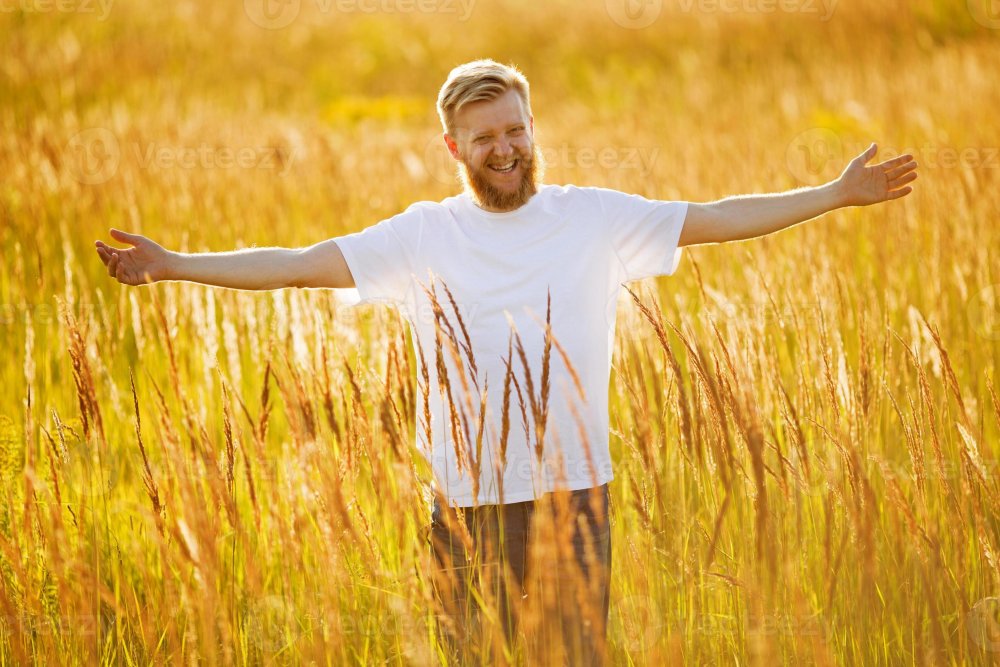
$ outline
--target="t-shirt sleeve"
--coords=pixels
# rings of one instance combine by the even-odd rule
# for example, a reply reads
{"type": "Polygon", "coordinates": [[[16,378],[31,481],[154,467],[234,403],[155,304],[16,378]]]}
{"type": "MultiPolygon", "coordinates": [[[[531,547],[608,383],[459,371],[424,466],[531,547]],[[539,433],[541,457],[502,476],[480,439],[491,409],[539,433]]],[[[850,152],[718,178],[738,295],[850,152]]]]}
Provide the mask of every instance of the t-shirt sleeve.
{"type": "Polygon", "coordinates": [[[404,301],[412,275],[411,252],[407,247],[400,226],[413,223],[411,209],[354,233],[335,238],[354,279],[360,300],[353,304],[378,303],[400,304],[404,301]]]}
{"type": "Polygon", "coordinates": [[[623,282],[659,275],[670,275],[675,271],[681,258],[682,249],[678,244],[688,207],[688,201],[651,200],[639,195],[622,193],[614,190],[596,188],[602,211],[609,226],[612,246],[622,269],[623,282]]]}

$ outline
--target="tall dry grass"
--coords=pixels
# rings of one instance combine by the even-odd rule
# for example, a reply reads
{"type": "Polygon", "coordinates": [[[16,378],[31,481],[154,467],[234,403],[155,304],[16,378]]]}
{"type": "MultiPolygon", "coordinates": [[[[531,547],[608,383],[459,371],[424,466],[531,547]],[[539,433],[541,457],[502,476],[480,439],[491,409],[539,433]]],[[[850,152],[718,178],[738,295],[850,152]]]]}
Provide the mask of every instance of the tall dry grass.
{"type": "MultiPolygon", "coordinates": [[[[998,655],[998,433],[998,193],[997,32],[977,22],[969,2],[840,3],[828,23],[806,16],[686,12],[671,4],[649,29],[627,30],[611,21],[603,5],[508,3],[476,6],[469,20],[390,13],[324,16],[308,8],[285,30],[262,30],[236,8],[194,2],[170,7],[118,1],[103,22],[81,12],[17,11],[0,14],[6,50],[0,64],[0,306],[0,663],[433,663],[441,658],[425,537],[428,470],[415,441],[430,425],[428,407],[414,400],[431,364],[473,364],[470,342],[441,289],[438,359],[414,354],[403,322],[389,310],[341,308],[342,295],[309,290],[249,294],[176,283],[131,290],[110,282],[90,246],[112,226],[139,231],[177,250],[221,250],[249,244],[301,246],[369,225],[420,199],[439,199],[455,192],[442,150],[434,151],[433,96],[451,65],[483,54],[520,63],[531,79],[538,140],[548,151],[548,181],[603,185],[667,199],[708,200],[739,192],[779,190],[832,177],[852,148],[874,138],[886,148],[915,149],[923,173],[914,194],[894,206],[844,210],[762,241],[689,249],[676,276],[631,286],[621,299],[611,388],[613,577],[607,653],[614,664],[985,664],[998,655]],[[177,165],[181,147],[248,148],[269,166],[177,165]],[[112,137],[120,155],[111,174],[91,173],[79,140],[112,137]],[[816,137],[833,143],[833,159],[801,165],[801,148],[816,137]]],[[[463,390],[449,427],[477,464],[482,391],[502,392],[505,432],[545,421],[547,378],[463,390]]],[[[487,611],[477,660],[559,659],[560,643],[508,647],[487,611]]],[[[565,519],[539,527],[557,550],[565,519]]],[[[549,444],[543,427],[529,434],[538,448],[549,444]]],[[[523,364],[512,336],[509,363],[523,364]]],[[[529,635],[545,606],[529,612],[529,635]]],[[[548,356],[566,354],[552,337],[548,356]]]]}

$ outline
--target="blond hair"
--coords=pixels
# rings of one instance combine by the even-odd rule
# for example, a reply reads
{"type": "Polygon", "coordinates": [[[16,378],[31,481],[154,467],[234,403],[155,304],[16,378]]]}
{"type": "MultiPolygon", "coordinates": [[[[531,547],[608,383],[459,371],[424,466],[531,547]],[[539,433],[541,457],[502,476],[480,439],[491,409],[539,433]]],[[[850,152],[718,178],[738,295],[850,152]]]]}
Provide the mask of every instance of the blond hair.
{"type": "Polygon", "coordinates": [[[466,105],[473,102],[494,100],[511,89],[518,91],[526,110],[530,113],[529,85],[527,79],[519,69],[511,65],[504,65],[490,59],[481,59],[457,66],[451,71],[438,96],[437,108],[443,127],[448,134],[454,134],[454,114],[466,105]]]}

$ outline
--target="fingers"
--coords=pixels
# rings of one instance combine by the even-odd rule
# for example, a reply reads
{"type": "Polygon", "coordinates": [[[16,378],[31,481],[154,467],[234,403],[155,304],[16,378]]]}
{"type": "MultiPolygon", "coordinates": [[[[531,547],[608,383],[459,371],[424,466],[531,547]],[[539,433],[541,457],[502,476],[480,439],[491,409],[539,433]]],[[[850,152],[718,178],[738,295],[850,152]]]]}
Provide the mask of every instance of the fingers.
{"type": "Polygon", "coordinates": [[[111,258],[111,253],[106,247],[102,245],[98,245],[97,252],[104,265],[107,266],[111,258]]]}
{"type": "Polygon", "coordinates": [[[865,164],[874,157],[877,151],[877,145],[873,142],[865,151],[854,159],[854,162],[860,161],[862,165],[865,164]]]}
{"type": "Polygon", "coordinates": [[[120,261],[116,268],[115,277],[121,284],[134,286],[135,285],[142,284],[142,281],[136,278],[136,270],[133,268],[127,268],[120,261]]]}
{"type": "Polygon", "coordinates": [[[130,268],[126,266],[128,257],[120,254],[115,249],[98,242],[97,252],[105,264],[108,275],[123,284],[130,285],[137,285],[151,282],[148,278],[148,274],[144,272],[140,275],[134,267],[130,268]]]}
{"type": "Polygon", "coordinates": [[[895,189],[901,187],[901,186],[911,182],[917,178],[917,173],[914,171],[910,171],[897,178],[890,180],[887,186],[891,189],[895,189]]]}
{"type": "Polygon", "coordinates": [[[126,267],[121,255],[112,248],[98,242],[97,251],[105,265],[109,276],[126,285],[136,285],[145,284],[151,281],[145,271],[141,275],[133,268],[130,269],[126,267]]]}
{"type": "Polygon", "coordinates": [[[145,238],[140,235],[128,233],[111,227],[110,232],[111,236],[116,240],[123,243],[127,243],[131,245],[136,245],[145,238]]]}
{"type": "Polygon", "coordinates": [[[917,163],[912,160],[901,164],[901,165],[886,171],[886,177],[890,182],[916,169],[917,163]]]}
{"type": "Polygon", "coordinates": [[[881,168],[884,170],[890,170],[910,162],[916,163],[915,162],[912,155],[908,154],[904,154],[892,159],[883,162],[876,166],[881,168]]]}
{"type": "Polygon", "coordinates": [[[887,199],[891,200],[900,198],[912,192],[912,188],[908,186],[898,190],[894,190],[888,193],[887,199]]]}
{"type": "Polygon", "coordinates": [[[108,245],[102,241],[98,240],[99,241],[95,241],[95,246],[100,254],[102,250],[106,253],[109,258],[114,253],[120,250],[128,250],[113,247],[108,245]]]}

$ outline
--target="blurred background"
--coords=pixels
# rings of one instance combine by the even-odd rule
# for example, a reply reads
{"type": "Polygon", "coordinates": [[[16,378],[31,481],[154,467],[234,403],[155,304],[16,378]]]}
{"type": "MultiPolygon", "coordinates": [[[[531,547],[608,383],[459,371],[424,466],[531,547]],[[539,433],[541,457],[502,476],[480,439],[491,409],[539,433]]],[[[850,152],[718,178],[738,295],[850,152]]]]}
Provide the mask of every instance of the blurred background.
{"type": "Polygon", "coordinates": [[[882,159],[911,152],[921,166],[914,193],[898,203],[840,211],[766,239],[689,249],[676,275],[632,287],[663,321],[663,339],[629,296],[623,297],[612,394],[615,563],[609,655],[615,664],[675,663],[954,664],[990,662],[1000,650],[998,532],[1000,265],[997,261],[1000,166],[1000,4],[985,0],[548,0],[260,0],[157,3],[134,0],[0,0],[0,350],[0,659],[161,660],[432,663],[437,653],[428,631],[420,488],[428,473],[404,446],[420,423],[411,403],[418,365],[399,317],[377,308],[339,309],[341,295],[321,291],[235,292],[177,283],[129,289],[108,278],[92,244],[112,227],[143,234],[174,250],[205,251],[257,246],[301,246],[362,229],[421,200],[440,200],[460,189],[435,110],[436,95],[452,66],[484,56],[519,66],[528,78],[547,182],[605,186],[662,199],[697,201],[825,183],[875,140],[882,159]]]}

